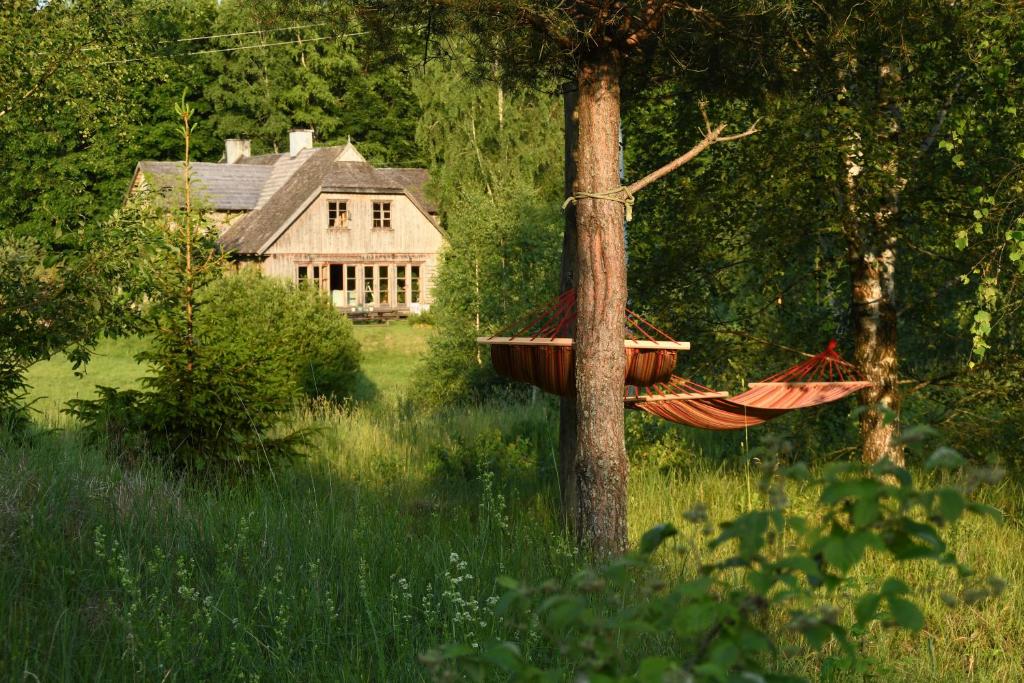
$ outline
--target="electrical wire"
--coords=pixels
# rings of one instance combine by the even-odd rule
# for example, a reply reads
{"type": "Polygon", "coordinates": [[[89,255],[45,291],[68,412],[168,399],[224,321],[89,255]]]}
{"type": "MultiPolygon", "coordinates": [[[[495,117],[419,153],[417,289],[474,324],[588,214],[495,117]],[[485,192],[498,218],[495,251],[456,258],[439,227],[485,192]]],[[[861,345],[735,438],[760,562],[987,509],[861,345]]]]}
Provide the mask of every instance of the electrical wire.
{"type": "Polygon", "coordinates": [[[363,32],[347,33],[330,36],[326,36],[269,43],[202,50],[189,52],[173,55],[150,55],[119,60],[110,60],[96,63],[94,66],[121,64],[160,59],[174,59],[182,57],[216,53],[230,52],[274,47],[292,44],[307,43],[364,35],[369,32],[363,32]]]}
{"type": "MultiPolygon", "coordinates": [[[[156,41],[152,44],[160,44],[193,42],[203,40],[225,38],[230,37],[251,35],[263,33],[273,33],[328,25],[329,22],[314,23],[275,28],[244,31],[229,33],[214,34],[202,36],[194,36],[175,39],[168,39],[156,41]]],[[[82,51],[93,51],[103,49],[104,46],[94,45],[82,49],[82,51]]]]}

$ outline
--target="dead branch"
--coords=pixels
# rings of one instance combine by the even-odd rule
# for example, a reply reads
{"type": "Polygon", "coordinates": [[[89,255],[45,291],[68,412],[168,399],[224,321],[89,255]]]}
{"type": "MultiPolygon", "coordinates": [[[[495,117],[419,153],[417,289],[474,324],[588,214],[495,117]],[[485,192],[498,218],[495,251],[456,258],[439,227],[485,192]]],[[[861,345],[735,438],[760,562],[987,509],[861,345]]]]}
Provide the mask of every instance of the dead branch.
{"type": "Polygon", "coordinates": [[[748,129],[740,133],[729,135],[721,135],[728,124],[722,123],[712,126],[706,111],[706,102],[702,101],[699,104],[705,127],[703,139],[685,153],[679,157],[631,184],[626,189],[629,194],[634,195],[639,191],[689,162],[713,145],[722,142],[727,142],[744,138],[759,132],[758,125],[759,119],[752,124],[748,129]]]}

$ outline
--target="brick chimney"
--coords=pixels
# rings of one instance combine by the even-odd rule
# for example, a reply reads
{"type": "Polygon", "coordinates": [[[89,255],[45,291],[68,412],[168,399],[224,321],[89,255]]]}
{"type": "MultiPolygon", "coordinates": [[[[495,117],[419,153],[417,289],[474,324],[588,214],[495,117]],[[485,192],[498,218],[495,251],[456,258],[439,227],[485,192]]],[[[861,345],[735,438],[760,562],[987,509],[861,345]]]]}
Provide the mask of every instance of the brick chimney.
{"type": "Polygon", "coordinates": [[[240,160],[251,156],[251,144],[250,140],[244,139],[227,139],[225,142],[225,153],[226,163],[231,164],[237,163],[240,160]]]}
{"type": "Polygon", "coordinates": [[[290,156],[294,157],[305,149],[311,149],[313,146],[313,129],[292,129],[289,133],[289,140],[290,156]]]}

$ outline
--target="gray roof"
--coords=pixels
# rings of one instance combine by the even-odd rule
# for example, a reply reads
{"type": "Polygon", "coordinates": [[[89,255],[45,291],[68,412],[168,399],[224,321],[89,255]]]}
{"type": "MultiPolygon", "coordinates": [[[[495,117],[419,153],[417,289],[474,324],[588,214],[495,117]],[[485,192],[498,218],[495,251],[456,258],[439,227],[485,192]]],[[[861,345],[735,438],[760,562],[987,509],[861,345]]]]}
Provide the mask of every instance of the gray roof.
{"type": "Polygon", "coordinates": [[[246,254],[261,254],[302,211],[308,203],[322,192],[345,192],[359,194],[404,194],[436,225],[436,209],[426,198],[423,187],[430,176],[425,169],[376,169],[366,162],[354,161],[338,161],[339,147],[311,149],[306,159],[290,176],[286,182],[256,210],[242,217],[221,236],[221,245],[225,250],[246,254]]]}
{"type": "MultiPolygon", "coordinates": [[[[261,254],[295,219],[308,203],[322,192],[343,192],[357,194],[404,194],[437,226],[437,207],[427,199],[424,188],[429,179],[428,170],[419,168],[376,168],[365,162],[350,143],[344,147],[329,147],[304,150],[294,157],[289,154],[269,154],[246,158],[234,164],[197,162],[192,163],[193,186],[201,207],[215,211],[248,211],[221,236],[220,241],[225,250],[245,254],[261,254]],[[338,161],[339,156],[357,160],[338,161]]],[[[141,173],[151,188],[167,198],[180,195],[182,169],[180,162],[141,161],[135,173],[141,173]]]]}
{"type": "MultiPolygon", "coordinates": [[[[193,188],[201,207],[216,211],[246,211],[256,208],[262,187],[271,173],[272,167],[267,165],[248,165],[192,162],[192,180],[193,188]]],[[[182,185],[182,163],[176,162],[141,161],[136,170],[142,173],[151,189],[166,196],[179,193],[182,185]]]]}

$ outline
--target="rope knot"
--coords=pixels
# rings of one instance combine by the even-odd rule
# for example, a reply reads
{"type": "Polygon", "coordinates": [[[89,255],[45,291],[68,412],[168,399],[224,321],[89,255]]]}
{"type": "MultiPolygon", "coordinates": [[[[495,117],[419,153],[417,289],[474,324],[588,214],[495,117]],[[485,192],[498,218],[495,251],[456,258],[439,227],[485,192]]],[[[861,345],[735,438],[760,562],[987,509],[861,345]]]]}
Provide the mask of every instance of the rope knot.
{"type": "Polygon", "coordinates": [[[562,206],[563,210],[567,209],[570,205],[576,203],[583,198],[600,199],[617,202],[623,204],[625,209],[625,219],[627,222],[632,220],[632,209],[635,202],[635,197],[626,186],[619,186],[619,187],[603,192],[592,193],[588,192],[575,192],[565,200],[562,206]]]}

